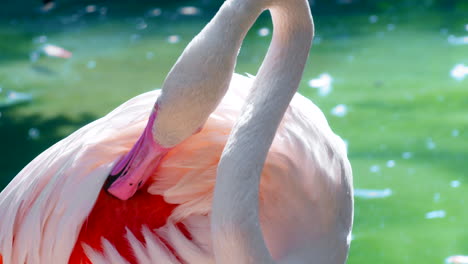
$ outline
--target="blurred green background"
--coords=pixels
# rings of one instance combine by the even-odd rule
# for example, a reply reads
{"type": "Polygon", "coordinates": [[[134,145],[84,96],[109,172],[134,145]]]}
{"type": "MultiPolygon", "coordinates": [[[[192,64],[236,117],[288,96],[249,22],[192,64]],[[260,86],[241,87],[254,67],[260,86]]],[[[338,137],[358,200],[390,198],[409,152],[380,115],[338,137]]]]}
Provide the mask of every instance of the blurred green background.
{"type": "MultiPolygon", "coordinates": [[[[350,159],[353,167],[356,192],[353,240],[348,263],[444,263],[447,257],[459,254],[468,255],[468,209],[468,86],[468,1],[405,0],[395,1],[348,0],[326,1],[316,0],[312,5],[317,34],[299,92],[308,97],[323,110],[333,130],[348,142],[350,159]]],[[[40,0],[18,1],[2,1],[0,12],[0,191],[30,161],[42,151],[82,126],[104,115],[133,96],[160,87],[168,71],[187,44],[215,14],[222,1],[199,0],[185,1],[102,1],[68,0],[57,1],[55,8],[47,12],[42,12],[40,0]],[[73,56],[68,59],[49,57],[42,51],[49,43],[72,51],[73,56]]],[[[255,74],[265,55],[271,36],[271,20],[266,12],[258,21],[247,37],[238,59],[237,72],[255,74]]]]}

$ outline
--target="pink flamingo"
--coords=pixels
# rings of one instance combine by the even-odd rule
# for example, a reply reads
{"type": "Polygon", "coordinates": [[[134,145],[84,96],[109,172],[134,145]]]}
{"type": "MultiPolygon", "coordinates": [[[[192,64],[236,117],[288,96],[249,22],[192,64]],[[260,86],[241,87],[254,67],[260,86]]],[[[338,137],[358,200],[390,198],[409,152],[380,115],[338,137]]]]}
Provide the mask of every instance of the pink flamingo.
{"type": "Polygon", "coordinates": [[[45,151],[24,168],[0,194],[0,263],[10,264],[93,263],[192,263],[345,263],[349,247],[353,210],[351,169],[343,141],[331,131],[323,114],[313,103],[296,93],[310,49],[313,33],[313,24],[307,0],[227,0],[208,25],[192,40],[168,75],[161,91],[148,92],[131,99],[104,117],[82,128],[45,151]],[[270,9],[274,26],[273,40],[256,78],[249,78],[233,74],[237,53],[247,32],[257,18],[266,9],[270,9]]]}

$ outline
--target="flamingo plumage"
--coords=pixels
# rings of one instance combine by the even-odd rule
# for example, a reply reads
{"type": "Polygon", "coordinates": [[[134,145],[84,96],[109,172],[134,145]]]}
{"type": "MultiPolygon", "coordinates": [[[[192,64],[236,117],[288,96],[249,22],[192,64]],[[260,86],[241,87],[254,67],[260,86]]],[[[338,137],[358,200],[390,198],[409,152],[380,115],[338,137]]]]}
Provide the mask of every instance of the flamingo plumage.
{"type": "Polygon", "coordinates": [[[165,80],[162,90],[145,93],[126,102],[107,115],[82,128],[45,151],[24,168],[0,194],[0,263],[25,264],[62,263],[171,263],[345,263],[349,247],[353,213],[352,176],[344,142],[332,132],[322,112],[309,100],[296,93],[311,44],[313,27],[307,0],[227,0],[213,19],[187,47],[165,80]],[[245,77],[233,73],[236,57],[243,39],[257,17],[267,8],[273,17],[274,31],[272,44],[256,77],[245,77]]]}

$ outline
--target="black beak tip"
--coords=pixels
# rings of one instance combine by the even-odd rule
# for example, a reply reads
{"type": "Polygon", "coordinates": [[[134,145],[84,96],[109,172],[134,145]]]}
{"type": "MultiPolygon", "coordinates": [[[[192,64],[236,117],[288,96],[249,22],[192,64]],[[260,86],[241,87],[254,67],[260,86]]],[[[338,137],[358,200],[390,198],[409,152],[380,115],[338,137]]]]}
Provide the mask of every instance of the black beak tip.
{"type": "Polygon", "coordinates": [[[120,175],[112,175],[110,173],[106,180],[103,186],[104,189],[107,190],[111,187],[110,186],[119,178],[118,176],[120,175]]]}

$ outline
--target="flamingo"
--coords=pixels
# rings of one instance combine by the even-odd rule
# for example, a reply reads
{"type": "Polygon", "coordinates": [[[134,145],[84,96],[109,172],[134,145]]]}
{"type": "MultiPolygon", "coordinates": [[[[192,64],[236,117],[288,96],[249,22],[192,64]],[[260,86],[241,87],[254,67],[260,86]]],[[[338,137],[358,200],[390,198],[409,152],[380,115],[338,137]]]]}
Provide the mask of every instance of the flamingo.
{"type": "Polygon", "coordinates": [[[169,73],[161,90],[147,92],[127,101],[107,115],[80,129],[42,153],[23,169],[0,194],[0,264],[152,263],[156,264],[207,263],[345,263],[349,249],[353,214],[352,174],[344,142],[333,133],[320,109],[307,99],[296,93],[310,49],[314,30],[309,6],[306,0],[227,0],[209,23],[188,45],[169,73]],[[244,37],[259,15],[266,10],[270,10],[274,27],[272,42],[256,77],[249,77],[233,74],[236,58],[244,37]]]}

